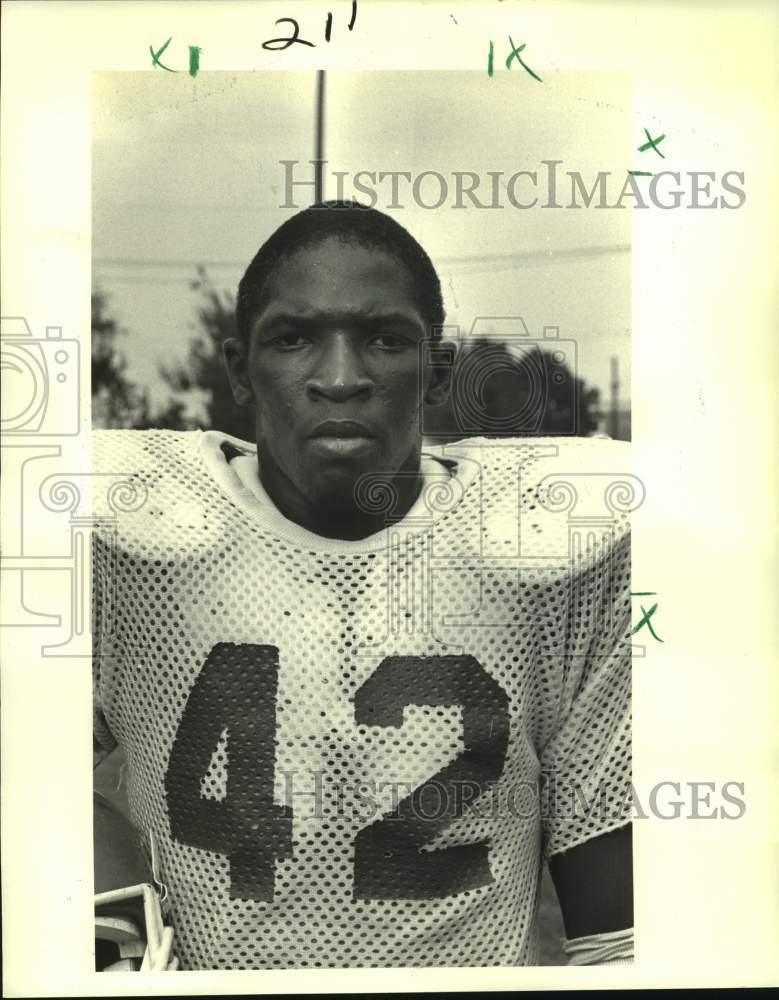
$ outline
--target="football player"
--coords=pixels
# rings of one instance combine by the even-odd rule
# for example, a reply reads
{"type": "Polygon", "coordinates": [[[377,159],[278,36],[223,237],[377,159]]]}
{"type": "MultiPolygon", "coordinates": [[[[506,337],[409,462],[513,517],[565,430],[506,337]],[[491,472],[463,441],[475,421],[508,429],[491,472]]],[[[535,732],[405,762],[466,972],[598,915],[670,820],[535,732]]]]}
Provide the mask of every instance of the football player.
{"type": "Polygon", "coordinates": [[[444,447],[423,447],[421,408],[444,400],[451,372],[441,335],[444,313],[438,275],[420,244],[390,216],[352,203],[324,203],[290,217],[261,247],[239,284],[236,337],[223,347],[236,404],[254,409],[254,441],[243,441],[212,431],[106,431],[93,433],[93,470],[113,483],[93,543],[95,760],[119,745],[125,754],[131,817],[165,887],[164,916],[176,934],[173,950],[181,969],[520,965],[538,962],[537,911],[541,865],[548,862],[563,911],[569,962],[629,962],[632,957],[631,827],[623,807],[630,780],[629,534],[626,511],[613,501],[604,520],[603,497],[628,466],[625,444],[586,438],[467,439],[444,447]],[[569,515],[574,505],[585,513],[580,531],[569,515]]]}

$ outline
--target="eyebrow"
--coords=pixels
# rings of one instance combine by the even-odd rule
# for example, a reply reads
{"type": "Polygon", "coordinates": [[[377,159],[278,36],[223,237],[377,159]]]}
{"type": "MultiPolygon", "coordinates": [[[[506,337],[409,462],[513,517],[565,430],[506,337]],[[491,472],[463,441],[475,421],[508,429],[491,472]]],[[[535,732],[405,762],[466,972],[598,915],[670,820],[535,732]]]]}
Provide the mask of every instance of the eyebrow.
{"type": "Polygon", "coordinates": [[[372,326],[377,323],[401,325],[408,327],[425,327],[422,318],[411,313],[400,312],[341,311],[337,312],[320,312],[304,314],[289,312],[272,313],[266,317],[259,315],[252,326],[254,330],[262,329],[267,330],[286,325],[307,328],[338,325],[372,326]]]}

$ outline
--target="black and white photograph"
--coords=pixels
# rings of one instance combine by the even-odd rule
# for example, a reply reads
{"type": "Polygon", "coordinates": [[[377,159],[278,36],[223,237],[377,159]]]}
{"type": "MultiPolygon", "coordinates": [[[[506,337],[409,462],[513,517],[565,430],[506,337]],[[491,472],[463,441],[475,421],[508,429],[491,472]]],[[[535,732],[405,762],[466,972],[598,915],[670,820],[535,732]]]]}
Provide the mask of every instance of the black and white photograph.
{"type": "Polygon", "coordinates": [[[93,85],[92,441],[94,473],[116,476],[133,500],[93,535],[96,796],[95,809],[97,967],[207,969],[629,963],[632,953],[629,510],[640,501],[640,482],[629,473],[630,210],[619,206],[595,226],[581,197],[597,167],[618,166],[627,92],[624,75],[570,74],[564,115],[539,103],[518,147],[498,122],[518,82],[508,75],[493,81],[494,126],[486,127],[483,73],[332,73],[199,75],[195,101],[182,107],[159,75],[97,74],[93,85]],[[585,93],[609,97],[614,125],[604,146],[575,161],[585,93]],[[116,928],[144,911],[143,882],[151,885],[159,927],[116,928]]]}

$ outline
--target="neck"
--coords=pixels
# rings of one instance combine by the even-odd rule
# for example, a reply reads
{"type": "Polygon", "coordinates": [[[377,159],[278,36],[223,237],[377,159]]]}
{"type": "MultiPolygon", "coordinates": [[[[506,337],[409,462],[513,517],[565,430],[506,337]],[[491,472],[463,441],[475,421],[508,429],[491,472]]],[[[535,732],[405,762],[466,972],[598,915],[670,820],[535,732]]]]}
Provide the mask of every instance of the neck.
{"type": "Polygon", "coordinates": [[[418,497],[422,486],[423,478],[420,468],[420,452],[416,448],[390,481],[377,480],[376,491],[382,498],[385,490],[387,496],[392,498],[389,504],[376,511],[365,510],[354,498],[354,482],[346,483],[332,495],[322,495],[313,499],[303,494],[275,461],[269,453],[258,448],[259,475],[263,487],[275,506],[285,517],[309,531],[327,538],[350,540],[359,540],[379,532],[385,528],[389,520],[398,521],[406,515],[418,497]]]}

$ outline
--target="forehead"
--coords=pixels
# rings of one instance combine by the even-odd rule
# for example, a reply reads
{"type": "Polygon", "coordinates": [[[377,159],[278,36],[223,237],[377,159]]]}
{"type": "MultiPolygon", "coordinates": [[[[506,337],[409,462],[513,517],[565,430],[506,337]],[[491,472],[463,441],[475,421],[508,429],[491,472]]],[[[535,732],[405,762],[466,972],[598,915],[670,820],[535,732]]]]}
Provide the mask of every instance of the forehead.
{"type": "Polygon", "coordinates": [[[413,280],[407,267],[393,255],[385,251],[327,237],[314,245],[301,248],[279,262],[268,277],[262,291],[261,302],[254,325],[280,313],[296,315],[348,312],[367,316],[387,312],[406,314],[413,321],[424,323],[416,300],[413,280]]]}

